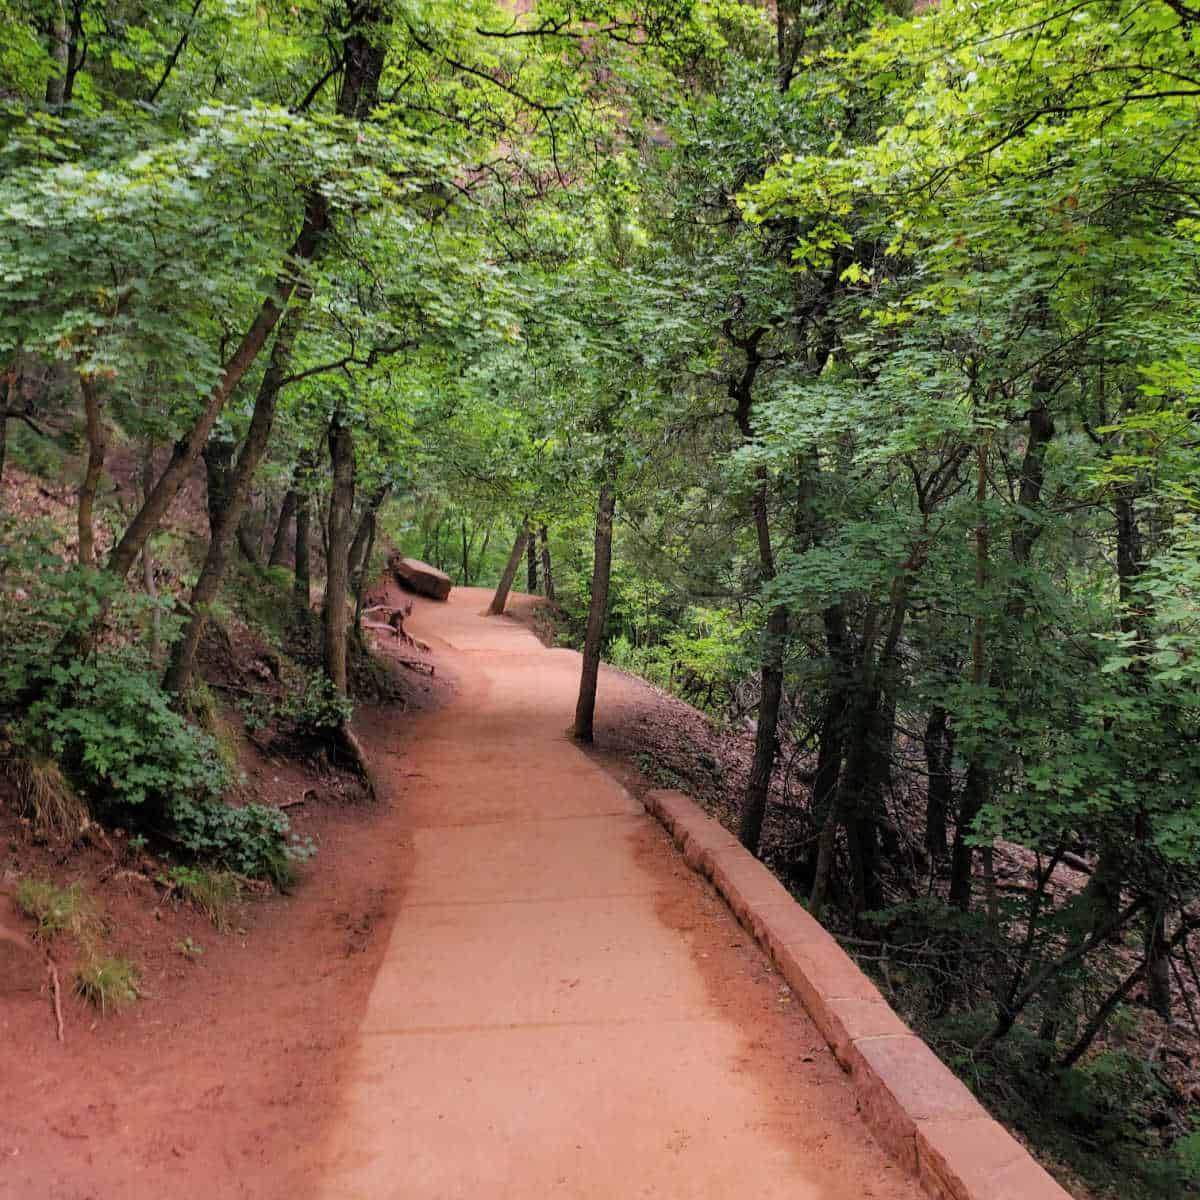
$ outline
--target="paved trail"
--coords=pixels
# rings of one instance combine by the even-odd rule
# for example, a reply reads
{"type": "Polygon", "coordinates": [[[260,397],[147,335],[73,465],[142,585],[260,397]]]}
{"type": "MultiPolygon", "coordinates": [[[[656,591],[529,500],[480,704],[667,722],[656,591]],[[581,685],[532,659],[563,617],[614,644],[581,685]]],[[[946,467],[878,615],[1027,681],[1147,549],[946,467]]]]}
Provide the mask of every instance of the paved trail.
{"type": "MultiPolygon", "coordinates": [[[[580,659],[573,652],[545,649],[525,628],[505,618],[482,618],[487,592],[460,588],[445,606],[419,602],[409,628],[434,646],[461,678],[460,696],[406,737],[396,766],[406,774],[411,843],[402,849],[404,899],[367,1006],[347,1086],[319,1160],[326,1166],[315,1186],[320,1200],[537,1200],[543,1197],[631,1200],[644,1197],[779,1200],[916,1200],[920,1192],[882,1155],[856,1116],[853,1096],[822,1041],[763,959],[631,796],[568,740],[580,659]]],[[[606,672],[599,703],[630,682],[606,672]]]]}

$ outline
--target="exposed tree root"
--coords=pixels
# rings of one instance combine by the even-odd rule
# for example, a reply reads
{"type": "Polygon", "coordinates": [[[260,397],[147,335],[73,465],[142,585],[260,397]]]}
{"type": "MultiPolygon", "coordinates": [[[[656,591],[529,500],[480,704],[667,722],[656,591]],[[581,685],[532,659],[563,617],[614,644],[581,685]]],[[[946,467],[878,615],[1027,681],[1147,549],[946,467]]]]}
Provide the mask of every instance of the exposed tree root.
{"type": "Polygon", "coordinates": [[[360,742],[350,728],[348,723],[343,723],[337,731],[342,748],[350,759],[366,785],[369,797],[374,800],[378,794],[375,778],[368,761],[367,756],[360,742]]]}
{"type": "Polygon", "coordinates": [[[60,1044],[65,1041],[64,1024],[61,1003],[61,990],[59,978],[55,963],[48,961],[47,966],[51,984],[53,1004],[56,1021],[56,1028],[57,1039],[60,1044]]]}

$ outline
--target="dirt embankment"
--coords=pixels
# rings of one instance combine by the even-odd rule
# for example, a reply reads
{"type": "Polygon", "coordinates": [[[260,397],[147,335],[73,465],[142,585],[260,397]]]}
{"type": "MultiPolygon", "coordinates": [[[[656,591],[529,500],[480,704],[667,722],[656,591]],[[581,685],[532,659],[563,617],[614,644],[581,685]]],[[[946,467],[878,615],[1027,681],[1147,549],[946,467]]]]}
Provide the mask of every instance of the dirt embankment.
{"type": "MultiPolygon", "coordinates": [[[[103,1017],[71,991],[70,940],[61,936],[49,948],[60,963],[65,1041],[57,1042],[49,979],[41,977],[36,990],[0,991],[4,1092],[0,1105],[0,1196],[5,1200],[108,1200],[113,1196],[258,1197],[297,1195],[344,1076],[346,1049],[353,1037],[401,894],[405,820],[400,801],[408,785],[403,752],[416,713],[436,710],[454,688],[446,671],[434,678],[403,671],[392,702],[358,707],[354,725],[372,757],[383,794],[376,803],[363,801],[349,776],[319,761],[288,758],[247,741],[242,746],[243,797],[286,807],[294,831],[317,847],[288,895],[248,895],[235,907],[228,932],[218,932],[207,918],[163,884],[167,864],[155,861],[120,831],[71,848],[38,840],[17,812],[11,791],[0,782],[0,924],[25,934],[32,924],[16,912],[13,897],[20,878],[45,878],[63,886],[79,881],[97,903],[111,950],[140,966],[142,999],[128,1009],[103,1017]]],[[[244,686],[243,672],[262,645],[246,645],[244,631],[233,636],[229,662],[207,662],[216,683],[244,686]]]]}

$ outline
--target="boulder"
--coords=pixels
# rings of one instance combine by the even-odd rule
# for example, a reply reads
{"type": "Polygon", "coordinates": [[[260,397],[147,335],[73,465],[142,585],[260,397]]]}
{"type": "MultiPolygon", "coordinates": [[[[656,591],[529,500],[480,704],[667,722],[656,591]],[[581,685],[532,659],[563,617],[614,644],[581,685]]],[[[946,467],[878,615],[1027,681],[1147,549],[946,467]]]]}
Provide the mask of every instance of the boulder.
{"type": "Polygon", "coordinates": [[[395,577],[400,584],[419,594],[441,601],[447,600],[452,584],[449,576],[440,570],[422,561],[404,557],[397,557],[391,560],[390,566],[395,577]]]}

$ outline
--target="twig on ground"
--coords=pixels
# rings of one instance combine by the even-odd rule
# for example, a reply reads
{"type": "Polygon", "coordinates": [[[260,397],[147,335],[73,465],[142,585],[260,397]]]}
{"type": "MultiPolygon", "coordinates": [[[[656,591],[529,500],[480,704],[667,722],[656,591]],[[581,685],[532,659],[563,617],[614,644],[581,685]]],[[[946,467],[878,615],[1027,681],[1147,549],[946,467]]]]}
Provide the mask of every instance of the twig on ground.
{"type": "Polygon", "coordinates": [[[274,890],[271,884],[264,880],[254,878],[232,871],[227,872],[243,886],[253,891],[263,894],[269,894],[274,890]]]}
{"type": "Polygon", "coordinates": [[[65,1042],[64,1024],[61,1003],[61,993],[60,982],[56,967],[53,962],[46,962],[52,988],[53,1005],[56,1021],[57,1040],[61,1043],[65,1042]]]}

